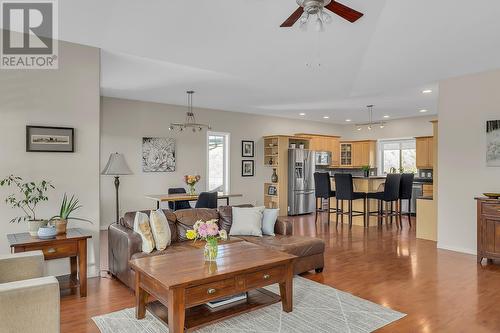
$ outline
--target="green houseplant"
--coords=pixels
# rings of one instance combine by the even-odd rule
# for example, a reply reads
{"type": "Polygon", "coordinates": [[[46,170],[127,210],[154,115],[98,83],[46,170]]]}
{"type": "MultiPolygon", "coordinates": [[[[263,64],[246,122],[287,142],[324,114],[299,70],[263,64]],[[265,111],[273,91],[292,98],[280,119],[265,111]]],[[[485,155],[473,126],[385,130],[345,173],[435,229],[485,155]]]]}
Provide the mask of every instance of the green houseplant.
{"type": "Polygon", "coordinates": [[[11,223],[25,221],[27,221],[30,235],[36,236],[39,228],[48,222],[42,219],[37,218],[36,211],[38,204],[48,200],[46,193],[51,189],[56,189],[49,181],[43,180],[36,182],[24,182],[22,178],[18,176],[10,175],[0,181],[0,187],[6,186],[16,188],[17,191],[7,196],[5,200],[6,204],[13,208],[17,208],[23,211],[24,215],[15,217],[9,221],[11,223]]]}
{"type": "Polygon", "coordinates": [[[369,173],[371,168],[370,165],[363,165],[361,168],[364,173],[364,175],[365,177],[369,177],[369,173]]]}
{"type": "Polygon", "coordinates": [[[67,194],[65,193],[62,201],[59,214],[52,217],[50,221],[55,221],[56,232],[58,236],[66,233],[68,220],[74,220],[85,221],[91,223],[93,223],[89,220],[75,217],[71,216],[75,211],[82,207],[79,203],[79,199],[73,195],[68,200],[67,194]]]}

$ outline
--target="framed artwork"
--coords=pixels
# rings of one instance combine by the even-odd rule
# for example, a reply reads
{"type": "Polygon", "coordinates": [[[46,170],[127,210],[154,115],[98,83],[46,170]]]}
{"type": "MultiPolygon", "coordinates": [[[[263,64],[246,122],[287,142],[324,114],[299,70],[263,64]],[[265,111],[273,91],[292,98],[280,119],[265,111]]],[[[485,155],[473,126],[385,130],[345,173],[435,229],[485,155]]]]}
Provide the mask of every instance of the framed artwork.
{"type": "Polygon", "coordinates": [[[277,188],[274,186],[272,185],[268,187],[268,195],[276,195],[277,193],[277,188]]]}
{"type": "Polygon", "coordinates": [[[64,127],[34,126],[26,126],[26,152],[57,152],[74,153],[74,128],[64,127]]]}
{"type": "Polygon", "coordinates": [[[488,167],[500,167],[500,120],[494,120],[492,121],[486,121],[486,145],[487,143],[486,152],[486,161],[488,167]]]}
{"type": "Polygon", "coordinates": [[[174,172],[176,164],[175,145],[175,141],[173,138],[157,137],[144,137],[142,144],[142,166],[143,172],[174,172]]]}
{"type": "Polygon", "coordinates": [[[242,177],[250,177],[254,176],[254,161],[252,160],[242,160],[242,171],[241,173],[242,177]]]}
{"type": "Polygon", "coordinates": [[[254,141],[247,141],[243,140],[242,143],[242,157],[254,157],[254,141]]]}

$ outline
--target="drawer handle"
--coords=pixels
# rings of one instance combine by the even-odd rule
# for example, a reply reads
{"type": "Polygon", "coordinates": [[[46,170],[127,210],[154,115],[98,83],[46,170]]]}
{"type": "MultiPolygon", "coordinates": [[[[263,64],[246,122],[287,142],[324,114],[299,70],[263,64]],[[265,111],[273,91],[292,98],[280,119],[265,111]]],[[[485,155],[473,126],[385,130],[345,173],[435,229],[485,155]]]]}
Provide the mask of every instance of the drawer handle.
{"type": "Polygon", "coordinates": [[[208,294],[212,294],[216,293],[216,289],[212,288],[208,289],[207,292],[208,294]]]}
{"type": "Polygon", "coordinates": [[[47,248],[47,253],[55,253],[56,251],[56,249],[54,248],[49,248],[48,250],[47,248]]]}
{"type": "Polygon", "coordinates": [[[267,280],[268,279],[272,276],[268,275],[270,274],[266,274],[262,277],[267,280]]]}

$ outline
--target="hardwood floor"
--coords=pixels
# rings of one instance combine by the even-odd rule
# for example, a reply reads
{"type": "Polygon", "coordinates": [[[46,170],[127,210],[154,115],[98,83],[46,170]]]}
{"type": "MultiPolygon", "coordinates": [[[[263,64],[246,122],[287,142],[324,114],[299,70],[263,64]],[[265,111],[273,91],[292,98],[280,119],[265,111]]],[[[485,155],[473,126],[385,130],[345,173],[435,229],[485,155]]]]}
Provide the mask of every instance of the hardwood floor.
{"type": "MultiPolygon", "coordinates": [[[[325,240],[327,247],[325,255],[326,267],[322,274],[308,273],[303,276],[408,314],[404,318],[377,331],[380,332],[500,332],[500,265],[485,264],[477,266],[475,256],[437,249],[434,242],[415,239],[415,229],[409,230],[407,221],[403,220],[404,228],[402,232],[395,227],[372,227],[365,229],[354,225],[351,231],[346,226],[336,229],[334,221],[330,226],[326,225],[326,215],[322,222],[314,223],[314,216],[293,217],[295,234],[320,237],[325,240]]],[[[103,314],[134,306],[134,296],[121,282],[105,278],[88,279],[88,298],[80,298],[76,295],[61,297],[61,332],[100,332],[91,320],[92,316],[103,314]]],[[[107,255],[105,234],[103,237],[103,256],[107,255]]]]}

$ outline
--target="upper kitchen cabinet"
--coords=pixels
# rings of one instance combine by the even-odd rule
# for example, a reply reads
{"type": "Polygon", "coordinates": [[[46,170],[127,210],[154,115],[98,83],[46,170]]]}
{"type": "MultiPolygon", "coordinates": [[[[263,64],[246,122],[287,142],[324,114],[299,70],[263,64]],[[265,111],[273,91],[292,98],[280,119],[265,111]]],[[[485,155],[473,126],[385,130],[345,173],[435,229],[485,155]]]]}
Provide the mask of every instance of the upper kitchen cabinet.
{"type": "Polygon", "coordinates": [[[370,140],[361,141],[341,142],[340,145],[341,157],[340,166],[345,167],[359,167],[367,165],[374,167],[376,164],[376,141],[370,140]]]}
{"type": "Polygon", "coordinates": [[[309,144],[309,149],[315,151],[327,152],[331,152],[331,166],[338,166],[340,163],[340,155],[339,136],[334,136],[314,134],[299,133],[295,136],[306,137],[310,139],[309,144]]]}
{"type": "Polygon", "coordinates": [[[426,136],[424,137],[416,137],[416,165],[418,169],[433,169],[434,152],[434,141],[432,136],[426,136]]]}

